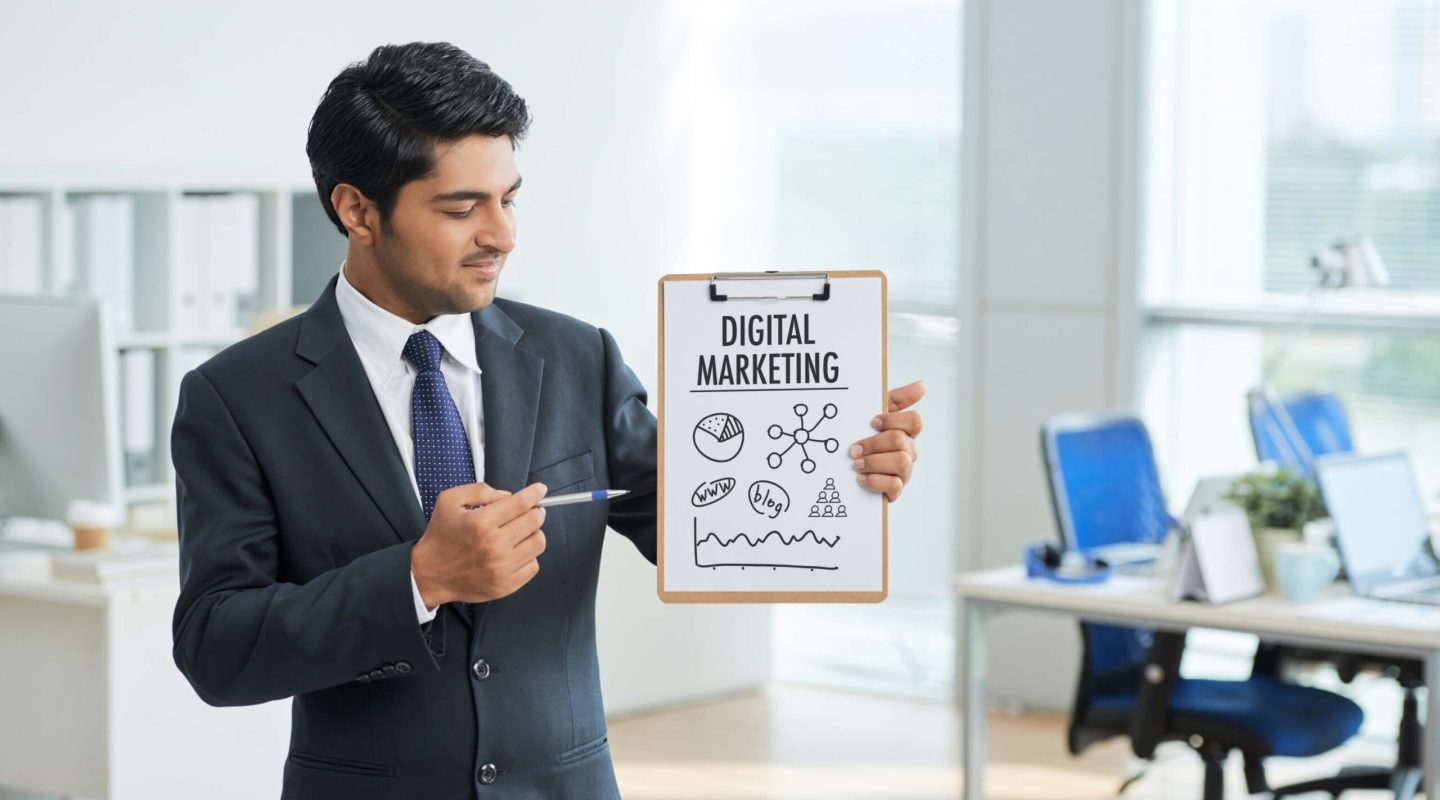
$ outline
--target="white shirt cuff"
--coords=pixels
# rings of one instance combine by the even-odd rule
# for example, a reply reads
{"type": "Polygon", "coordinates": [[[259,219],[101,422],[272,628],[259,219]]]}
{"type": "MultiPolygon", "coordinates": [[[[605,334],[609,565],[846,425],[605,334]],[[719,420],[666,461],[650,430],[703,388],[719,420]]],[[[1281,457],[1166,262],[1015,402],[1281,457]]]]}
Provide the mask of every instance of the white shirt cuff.
{"type": "Polygon", "coordinates": [[[420,593],[412,569],[410,576],[415,609],[418,621],[422,625],[427,623],[434,619],[437,613],[438,606],[435,608],[427,608],[425,605],[420,593]]]}

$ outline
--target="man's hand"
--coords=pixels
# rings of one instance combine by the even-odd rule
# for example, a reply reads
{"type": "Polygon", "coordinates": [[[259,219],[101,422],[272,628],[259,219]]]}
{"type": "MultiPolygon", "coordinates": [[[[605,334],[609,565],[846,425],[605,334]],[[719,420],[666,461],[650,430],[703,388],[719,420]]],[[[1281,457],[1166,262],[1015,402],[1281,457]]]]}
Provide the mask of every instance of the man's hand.
{"type": "Polygon", "coordinates": [[[438,495],[427,529],[412,549],[411,568],[423,602],[430,608],[453,601],[478,603],[497,599],[514,593],[539,573],[538,556],[545,551],[546,541],[541,527],[547,512],[535,504],[548,492],[545,484],[535,483],[514,494],[479,483],[455,486],[438,495]]]}
{"type": "Polygon", "coordinates": [[[860,485],[873,491],[883,492],[890,501],[896,500],[911,477],[913,464],[917,457],[915,440],[922,430],[922,421],[918,412],[905,410],[919,401],[925,394],[924,381],[917,381],[889,392],[888,413],[877,415],[870,424],[881,433],[856,442],[850,449],[860,485]]]}

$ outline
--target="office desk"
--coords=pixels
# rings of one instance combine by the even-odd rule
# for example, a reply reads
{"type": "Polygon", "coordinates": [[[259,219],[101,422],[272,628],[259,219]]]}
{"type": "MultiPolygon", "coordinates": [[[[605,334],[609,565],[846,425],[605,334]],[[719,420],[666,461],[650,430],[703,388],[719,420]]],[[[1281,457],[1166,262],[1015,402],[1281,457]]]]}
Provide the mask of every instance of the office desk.
{"type": "MultiPolygon", "coordinates": [[[[1177,631],[1200,627],[1256,634],[1269,642],[1343,651],[1350,650],[1422,659],[1427,686],[1440,688],[1440,609],[1349,598],[1343,586],[1333,586],[1329,594],[1310,604],[1295,605],[1274,594],[1218,606],[1168,600],[1169,580],[1119,575],[1098,585],[1069,585],[1025,577],[1023,568],[1019,566],[961,574],[954,584],[964,606],[964,637],[962,658],[964,717],[964,797],[970,800],[983,798],[983,773],[985,758],[987,624],[994,611],[1020,609],[1065,615],[1084,621],[1177,631]]],[[[1425,716],[1425,796],[1436,797],[1436,766],[1440,761],[1440,723],[1429,724],[1440,719],[1440,691],[1429,691],[1425,716]]]]}
{"type": "Polygon", "coordinates": [[[289,702],[241,708],[211,708],[198,699],[172,661],[170,622],[178,592],[178,577],[132,588],[117,589],[50,579],[47,561],[43,570],[0,574],[0,780],[1,787],[88,800],[149,800],[278,797],[288,744],[289,702]]]}

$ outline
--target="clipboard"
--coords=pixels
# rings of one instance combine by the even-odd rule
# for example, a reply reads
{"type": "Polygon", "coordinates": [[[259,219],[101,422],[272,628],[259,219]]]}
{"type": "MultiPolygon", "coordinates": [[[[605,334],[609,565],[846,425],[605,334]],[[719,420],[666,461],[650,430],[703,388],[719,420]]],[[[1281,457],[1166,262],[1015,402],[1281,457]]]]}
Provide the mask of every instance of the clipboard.
{"type": "Polygon", "coordinates": [[[666,275],[658,283],[659,420],[657,502],[657,595],[666,603],[882,602],[888,594],[888,500],[858,484],[847,450],[851,443],[875,434],[869,419],[888,410],[886,277],[879,269],[819,272],[748,272],[666,275]]]}

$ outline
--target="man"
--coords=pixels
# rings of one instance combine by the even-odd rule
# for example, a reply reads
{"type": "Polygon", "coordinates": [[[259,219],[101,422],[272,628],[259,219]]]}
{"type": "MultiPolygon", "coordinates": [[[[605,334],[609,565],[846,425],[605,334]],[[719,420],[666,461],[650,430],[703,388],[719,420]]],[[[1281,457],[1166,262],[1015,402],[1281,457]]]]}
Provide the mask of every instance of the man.
{"type": "MultiPolygon", "coordinates": [[[[174,619],[174,659],[201,698],[214,705],[252,704],[293,696],[291,750],[284,771],[284,798],[617,798],[606,736],[595,646],[594,599],[605,526],[627,536],[648,560],[656,561],[656,424],[643,389],[608,333],[566,316],[495,297],[497,282],[515,242],[514,200],[521,183],[512,152],[530,122],[524,101],[484,64],[449,44],[383,46],[332,80],[311,122],[307,149],[320,197],[349,248],[341,270],[307,312],[227,349],[185,376],[172,436],[179,500],[182,588],[174,619]],[[535,505],[546,493],[612,487],[632,489],[622,500],[542,509],[535,505]]],[[[876,418],[882,432],[858,443],[862,484],[895,498],[908,480],[920,418],[906,410],[924,391],[914,384],[892,394],[892,412],[876,418]]]]}

